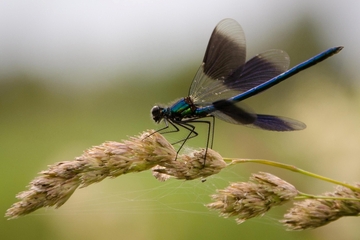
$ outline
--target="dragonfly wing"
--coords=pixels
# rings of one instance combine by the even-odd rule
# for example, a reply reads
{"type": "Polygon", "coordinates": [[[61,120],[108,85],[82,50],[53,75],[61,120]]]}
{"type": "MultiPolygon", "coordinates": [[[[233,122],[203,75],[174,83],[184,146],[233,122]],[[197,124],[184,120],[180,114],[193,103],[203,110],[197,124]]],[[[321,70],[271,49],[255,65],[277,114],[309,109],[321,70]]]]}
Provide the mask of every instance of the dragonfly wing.
{"type": "Polygon", "coordinates": [[[233,104],[234,103],[226,100],[220,100],[213,103],[213,108],[218,109],[210,114],[213,115],[218,118],[224,121],[235,124],[245,124],[243,125],[255,123],[256,119],[256,114],[251,113],[250,111],[246,110],[243,108],[233,104]]]}
{"type": "Polygon", "coordinates": [[[284,50],[272,49],[257,55],[246,62],[244,66],[241,67],[230,75],[224,80],[221,81],[210,78],[203,72],[203,66],[201,66],[196,75],[193,84],[196,82],[202,85],[198,85],[196,90],[192,88],[193,92],[189,95],[193,98],[195,104],[202,106],[208,105],[218,100],[234,98],[236,102],[236,95],[237,95],[261,84],[277,76],[287,70],[290,62],[290,58],[284,50]]]}
{"type": "Polygon", "coordinates": [[[193,81],[189,91],[189,95],[200,100],[201,97],[207,95],[209,91],[215,94],[217,91],[217,86],[223,85],[225,79],[237,72],[239,73],[245,64],[246,54],[246,46],[244,33],[240,25],[234,19],[224,19],[216,26],[210,38],[205,54],[202,65],[200,67],[193,81]]]}
{"type": "Polygon", "coordinates": [[[256,119],[254,123],[245,126],[252,127],[266,130],[279,131],[287,131],[302,130],[306,128],[305,124],[299,121],[290,118],[275,116],[267,115],[263,115],[259,114],[256,119]]]}
{"type": "Polygon", "coordinates": [[[220,100],[213,103],[213,107],[217,110],[211,113],[211,114],[220,119],[230,123],[237,124],[241,124],[250,127],[257,128],[265,130],[278,131],[288,131],[301,130],[307,127],[305,124],[299,121],[290,118],[258,114],[254,114],[237,105],[234,104],[234,102],[226,100],[220,100]]]}
{"type": "Polygon", "coordinates": [[[244,65],[246,57],[246,46],[245,35],[241,27],[235,20],[231,19],[224,19],[216,26],[210,38],[205,54],[203,61],[203,70],[206,75],[213,79],[221,81],[225,79],[240,67],[244,65]]]}
{"type": "Polygon", "coordinates": [[[244,92],[265,82],[275,77],[284,72],[288,69],[290,62],[290,58],[286,52],[282,50],[276,49],[272,49],[259,54],[247,61],[239,78],[236,74],[231,76],[225,80],[225,85],[229,88],[240,92],[244,92]]]}

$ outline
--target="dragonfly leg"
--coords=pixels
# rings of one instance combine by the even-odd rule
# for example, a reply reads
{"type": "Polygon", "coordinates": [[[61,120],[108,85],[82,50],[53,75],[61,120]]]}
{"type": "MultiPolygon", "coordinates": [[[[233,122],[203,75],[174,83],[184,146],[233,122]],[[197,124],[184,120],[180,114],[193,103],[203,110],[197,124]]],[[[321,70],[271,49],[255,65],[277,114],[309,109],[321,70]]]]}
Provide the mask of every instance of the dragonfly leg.
{"type": "MultiPolygon", "coordinates": [[[[177,155],[183,147],[187,140],[188,140],[197,136],[198,136],[198,134],[195,130],[195,126],[189,123],[183,122],[177,122],[173,124],[176,124],[189,131],[189,133],[185,138],[174,143],[173,144],[181,143],[181,144],[177,152],[177,155]]],[[[176,157],[177,159],[177,156],[176,157]]]]}
{"type": "Polygon", "coordinates": [[[195,120],[191,122],[202,123],[203,123],[207,124],[208,128],[207,133],[206,146],[204,156],[204,161],[203,165],[205,166],[207,153],[209,146],[209,142],[210,144],[210,148],[214,147],[213,146],[214,133],[215,117],[213,116],[209,116],[212,117],[212,120],[208,121],[202,120],[195,120]]]}

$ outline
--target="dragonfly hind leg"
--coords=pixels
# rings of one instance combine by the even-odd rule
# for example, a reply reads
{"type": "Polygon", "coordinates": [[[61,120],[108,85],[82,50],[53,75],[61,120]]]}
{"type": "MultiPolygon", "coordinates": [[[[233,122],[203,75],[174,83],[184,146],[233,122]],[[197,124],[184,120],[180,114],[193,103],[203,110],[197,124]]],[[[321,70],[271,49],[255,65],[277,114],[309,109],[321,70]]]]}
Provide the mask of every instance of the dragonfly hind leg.
{"type": "Polygon", "coordinates": [[[186,138],[182,140],[183,142],[180,147],[178,151],[179,152],[187,140],[188,140],[197,136],[198,136],[198,134],[195,130],[194,132],[195,126],[190,123],[204,123],[208,125],[207,137],[205,151],[204,157],[204,161],[203,166],[205,166],[207,153],[209,146],[209,142],[210,144],[210,148],[214,147],[213,146],[214,132],[215,121],[215,117],[211,115],[206,117],[212,117],[212,120],[208,121],[202,120],[195,120],[193,119],[186,121],[181,122],[181,124],[177,123],[178,124],[184,128],[189,130],[190,131],[186,138]],[[192,137],[191,134],[194,134],[192,137]]]}

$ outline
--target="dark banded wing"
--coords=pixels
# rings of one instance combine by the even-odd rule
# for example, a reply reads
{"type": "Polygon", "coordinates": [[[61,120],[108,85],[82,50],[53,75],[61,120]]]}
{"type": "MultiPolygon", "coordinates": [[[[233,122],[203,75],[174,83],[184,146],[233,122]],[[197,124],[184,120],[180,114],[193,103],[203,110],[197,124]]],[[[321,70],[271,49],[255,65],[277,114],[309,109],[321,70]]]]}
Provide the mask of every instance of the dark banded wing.
{"type": "Polygon", "coordinates": [[[266,130],[277,131],[288,131],[301,130],[306,128],[305,124],[299,121],[290,118],[268,115],[258,114],[254,114],[234,104],[234,102],[229,101],[225,100],[221,100],[213,103],[213,107],[217,110],[211,114],[220,119],[230,123],[237,124],[241,124],[245,126],[266,130]]]}
{"type": "Polygon", "coordinates": [[[197,102],[205,101],[211,103],[211,98],[209,95],[221,94],[224,86],[223,83],[229,76],[234,75],[236,71],[241,72],[244,66],[246,57],[246,46],[244,33],[240,25],[235,21],[231,19],[225,19],[218,23],[218,24],[213,31],[208,44],[202,64],[196,74],[189,91],[189,95],[197,102]]]}
{"type": "Polygon", "coordinates": [[[216,101],[229,98],[246,91],[274,77],[287,70],[289,65],[290,59],[286,52],[279,50],[270,50],[256,56],[245,63],[246,47],[244,34],[240,25],[235,21],[231,19],[225,19],[217,25],[212,34],[205,54],[203,62],[196,74],[190,89],[189,95],[197,106],[203,106],[209,105],[216,101]]]}

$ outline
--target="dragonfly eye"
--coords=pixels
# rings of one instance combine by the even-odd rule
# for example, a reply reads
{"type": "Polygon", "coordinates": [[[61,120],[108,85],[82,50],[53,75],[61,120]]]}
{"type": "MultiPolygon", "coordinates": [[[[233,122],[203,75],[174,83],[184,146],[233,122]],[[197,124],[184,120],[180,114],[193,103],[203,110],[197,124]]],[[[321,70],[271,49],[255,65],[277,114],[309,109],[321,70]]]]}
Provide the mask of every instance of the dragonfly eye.
{"type": "Polygon", "coordinates": [[[153,119],[156,123],[158,123],[162,120],[164,116],[163,115],[163,108],[158,106],[154,106],[151,110],[151,114],[153,119]]]}

